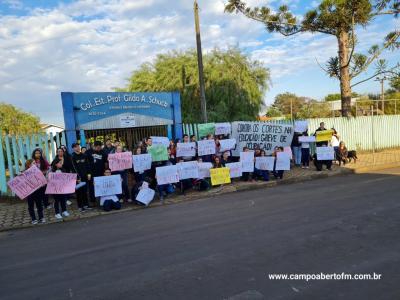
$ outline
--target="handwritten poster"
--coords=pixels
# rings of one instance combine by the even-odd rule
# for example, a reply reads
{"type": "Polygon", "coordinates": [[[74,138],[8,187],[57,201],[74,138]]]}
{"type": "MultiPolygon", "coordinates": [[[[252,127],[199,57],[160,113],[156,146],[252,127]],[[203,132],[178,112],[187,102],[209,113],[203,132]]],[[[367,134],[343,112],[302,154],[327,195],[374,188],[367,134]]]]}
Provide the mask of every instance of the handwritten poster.
{"type": "Polygon", "coordinates": [[[235,156],[239,156],[244,147],[254,150],[257,147],[265,151],[267,155],[272,154],[276,146],[290,146],[293,138],[294,132],[293,124],[280,124],[269,122],[234,122],[232,125],[232,138],[235,138],[237,142],[237,146],[233,154],[235,156]]]}
{"type": "Polygon", "coordinates": [[[158,185],[162,185],[166,184],[175,183],[179,182],[178,166],[176,165],[170,165],[172,166],[157,167],[156,170],[156,177],[158,185]]]}
{"type": "Polygon", "coordinates": [[[266,156],[264,157],[256,157],[255,168],[259,170],[264,170],[273,171],[274,167],[275,159],[275,157],[266,156]]]}
{"type": "Polygon", "coordinates": [[[233,178],[237,178],[241,177],[243,172],[242,171],[242,164],[241,162],[238,162],[234,163],[228,163],[224,165],[228,168],[229,168],[230,172],[230,177],[233,178]]]}
{"type": "Polygon", "coordinates": [[[152,136],[151,137],[152,141],[152,145],[155,146],[162,146],[168,148],[170,143],[169,139],[168,137],[152,136]]]}
{"type": "Polygon", "coordinates": [[[210,170],[213,166],[212,163],[206,162],[198,163],[199,174],[198,177],[200,179],[209,178],[210,176],[210,170]]]}
{"type": "Polygon", "coordinates": [[[333,130],[325,130],[321,131],[317,131],[316,134],[316,142],[318,142],[331,141],[332,137],[332,136],[334,132],[333,130]]]}
{"type": "Polygon", "coordinates": [[[21,200],[25,198],[40,188],[47,184],[47,180],[43,174],[36,166],[33,166],[28,169],[8,182],[8,185],[12,192],[16,194],[21,200]]]}
{"type": "Polygon", "coordinates": [[[176,156],[179,157],[192,157],[196,156],[196,143],[194,142],[190,142],[188,143],[177,143],[177,152],[176,156]]]}
{"type": "Polygon", "coordinates": [[[136,198],[137,201],[142,203],[146,205],[147,207],[153,200],[155,195],[155,191],[153,189],[147,188],[142,188],[139,192],[136,198]]]}
{"type": "Polygon", "coordinates": [[[200,140],[202,141],[198,141],[198,155],[200,156],[211,155],[216,153],[216,149],[215,142],[214,140],[200,140]]]}
{"type": "Polygon", "coordinates": [[[254,152],[241,152],[240,155],[240,161],[242,164],[242,172],[254,172],[254,152]]]}
{"type": "Polygon", "coordinates": [[[299,138],[299,142],[304,143],[309,143],[316,142],[316,137],[314,136],[300,136],[299,138]]]}
{"type": "Polygon", "coordinates": [[[94,182],[95,196],[97,197],[115,195],[122,194],[122,185],[121,176],[119,175],[111,175],[113,176],[108,176],[94,177],[94,182]]]}
{"type": "Polygon", "coordinates": [[[335,156],[335,152],[333,147],[316,147],[317,160],[334,160],[335,156]]]}
{"type": "Polygon", "coordinates": [[[69,173],[56,173],[52,172],[48,174],[48,182],[47,184],[45,193],[54,195],[57,194],[71,194],[75,193],[76,186],[77,174],[69,173]]]}
{"type": "Polygon", "coordinates": [[[191,161],[187,162],[182,162],[177,164],[178,168],[179,179],[181,180],[194,178],[198,178],[199,176],[199,172],[198,165],[197,161],[191,161]]]}
{"type": "Polygon", "coordinates": [[[216,123],[215,126],[215,135],[230,135],[231,133],[231,124],[229,123],[216,123]]]}
{"type": "Polygon", "coordinates": [[[133,168],[132,167],[132,152],[122,152],[120,153],[108,154],[109,167],[113,173],[115,171],[120,171],[133,168]]]}
{"type": "Polygon", "coordinates": [[[282,170],[290,170],[290,162],[291,158],[289,154],[284,152],[278,152],[277,155],[276,164],[276,168],[275,168],[277,171],[282,170]]]}
{"type": "Polygon", "coordinates": [[[218,185],[231,183],[230,173],[229,168],[224,167],[226,168],[216,168],[210,169],[211,181],[211,182],[213,186],[218,185]]]}
{"type": "Polygon", "coordinates": [[[152,159],[151,154],[141,154],[139,155],[134,155],[132,156],[134,172],[143,172],[147,170],[151,169],[152,159]]]}
{"type": "Polygon", "coordinates": [[[167,148],[161,145],[158,145],[148,148],[148,153],[151,155],[152,159],[153,162],[164,161],[168,160],[169,159],[168,152],[167,148]]]}
{"type": "Polygon", "coordinates": [[[222,152],[235,149],[236,145],[236,140],[234,139],[223,139],[225,140],[220,140],[220,152],[222,152]]]}

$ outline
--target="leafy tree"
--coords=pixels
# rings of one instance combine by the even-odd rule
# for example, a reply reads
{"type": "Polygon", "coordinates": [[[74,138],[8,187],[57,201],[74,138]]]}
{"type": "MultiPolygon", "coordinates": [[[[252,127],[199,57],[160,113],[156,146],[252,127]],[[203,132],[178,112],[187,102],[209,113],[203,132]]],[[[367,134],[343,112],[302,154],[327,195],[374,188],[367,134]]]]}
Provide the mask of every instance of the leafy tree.
{"type": "Polygon", "coordinates": [[[306,101],[300,108],[296,116],[297,120],[298,119],[319,118],[330,117],[332,116],[332,112],[330,104],[327,102],[321,102],[311,99],[310,100],[306,101]]]}
{"type": "Polygon", "coordinates": [[[270,117],[279,117],[283,116],[282,112],[276,107],[273,105],[272,105],[268,107],[266,113],[265,111],[265,116],[270,117]]]}
{"type": "Polygon", "coordinates": [[[396,92],[400,92],[400,76],[395,76],[397,77],[393,77],[390,82],[390,87],[396,92]]]}
{"type": "Polygon", "coordinates": [[[400,4],[399,0],[323,0],[317,8],[306,12],[301,22],[291,13],[286,5],[281,6],[276,13],[267,7],[248,8],[245,3],[240,0],[230,0],[224,9],[228,12],[240,12],[250,18],[265,24],[266,28],[269,32],[278,32],[285,36],[288,36],[303,32],[320,33],[334,36],[337,40],[339,56],[335,57],[331,57],[328,62],[326,71],[331,77],[335,77],[340,81],[340,85],[342,105],[342,116],[349,116],[351,113],[351,80],[363,72],[379,57],[383,50],[388,48],[393,49],[400,47],[400,42],[398,42],[400,35],[400,31],[391,32],[385,37],[383,45],[380,47],[377,45],[372,46],[367,55],[355,53],[356,39],[356,35],[355,28],[357,25],[365,27],[373,19],[381,15],[394,15],[396,18],[400,12],[400,4]]]}
{"type": "MultiPolygon", "coordinates": [[[[255,120],[263,103],[264,94],[269,89],[270,74],[268,69],[263,66],[260,62],[252,60],[235,47],[226,51],[215,49],[204,56],[204,70],[208,117],[210,121],[255,120]]],[[[155,91],[179,91],[181,95],[183,122],[201,122],[200,92],[198,78],[197,56],[194,50],[183,52],[174,52],[158,55],[153,63],[146,63],[133,72],[126,88],[116,89],[120,91],[138,92],[155,91]]]]}
{"type": "MultiPolygon", "coordinates": [[[[324,101],[333,101],[340,100],[341,98],[341,94],[339,93],[335,93],[333,94],[328,94],[324,99],[324,101]]],[[[352,98],[360,96],[357,93],[353,92],[352,93],[352,98]]]]}
{"type": "Polygon", "coordinates": [[[10,104],[0,103],[0,128],[3,133],[10,134],[18,134],[37,133],[41,131],[40,120],[37,116],[31,114],[23,111],[10,104]]]}
{"type": "Polygon", "coordinates": [[[293,118],[297,118],[297,115],[301,107],[306,103],[306,99],[303,97],[299,97],[296,95],[292,93],[287,92],[282,94],[278,94],[275,98],[273,105],[275,107],[284,115],[288,118],[290,118],[292,113],[293,114],[293,118]]]}

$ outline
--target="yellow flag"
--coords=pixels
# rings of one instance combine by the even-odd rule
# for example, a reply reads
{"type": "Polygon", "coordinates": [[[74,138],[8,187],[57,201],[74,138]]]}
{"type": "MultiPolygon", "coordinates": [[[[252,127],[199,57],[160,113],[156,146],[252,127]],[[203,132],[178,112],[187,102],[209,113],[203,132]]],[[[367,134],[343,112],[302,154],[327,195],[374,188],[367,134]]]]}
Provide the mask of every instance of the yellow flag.
{"type": "Polygon", "coordinates": [[[224,184],[231,183],[230,172],[229,168],[212,168],[211,170],[210,168],[211,182],[213,186],[218,185],[224,184]]]}

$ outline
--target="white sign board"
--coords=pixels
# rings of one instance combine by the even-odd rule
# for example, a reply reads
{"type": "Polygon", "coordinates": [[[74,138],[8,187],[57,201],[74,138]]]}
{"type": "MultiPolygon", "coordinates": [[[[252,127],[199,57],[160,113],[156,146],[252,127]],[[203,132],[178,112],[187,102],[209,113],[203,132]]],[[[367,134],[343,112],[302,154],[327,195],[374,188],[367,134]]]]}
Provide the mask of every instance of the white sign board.
{"type": "Polygon", "coordinates": [[[231,124],[229,123],[215,123],[215,135],[227,135],[231,134],[231,124]]]}
{"type": "Polygon", "coordinates": [[[167,184],[180,182],[179,181],[178,167],[175,165],[170,165],[172,166],[157,167],[156,170],[156,177],[158,185],[162,185],[167,184]]]}
{"type": "Polygon", "coordinates": [[[259,170],[264,170],[273,171],[274,167],[275,159],[275,157],[269,157],[264,156],[266,157],[256,157],[255,168],[259,170]]]}
{"type": "Polygon", "coordinates": [[[235,156],[239,156],[244,147],[248,147],[251,151],[258,147],[266,152],[267,156],[273,153],[275,146],[290,146],[293,138],[294,130],[293,125],[283,124],[268,122],[234,122],[232,125],[232,138],[235,138],[237,142],[237,146],[233,154],[235,156]]]}
{"type": "Polygon", "coordinates": [[[146,205],[147,206],[149,205],[151,201],[153,201],[155,195],[155,191],[153,189],[147,188],[142,188],[139,192],[136,198],[137,201],[142,203],[146,205]]]}
{"type": "Polygon", "coordinates": [[[200,140],[202,141],[198,141],[198,156],[202,156],[215,154],[216,150],[215,141],[213,140],[200,140]]]}
{"type": "Polygon", "coordinates": [[[295,121],[294,127],[294,131],[300,133],[302,133],[308,130],[308,121],[300,120],[299,121],[295,121]]]}
{"type": "Polygon", "coordinates": [[[283,152],[278,152],[277,155],[275,171],[284,170],[290,170],[290,160],[291,158],[289,153],[283,152]]]}
{"type": "Polygon", "coordinates": [[[161,137],[153,136],[151,137],[152,141],[152,145],[154,146],[158,145],[162,145],[166,147],[169,147],[170,142],[168,138],[169,137],[161,137]]]}
{"type": "Polygon", "coordinates": [[[220,143],[220,152],[222,152],[235,149],[236,145],[236,140],[234,139],[224,139],[219,141],[220,143]]]}
{"type": "Polygon", "coordinates": [[[316,142],[316,137],[314,136],[300,136],[299,138],[299,142],[303,143],[307,143],[316,142]]]}
{"type": "Polygon", "coordinates": [[[177,164],[178,168],[179,179],[181,180],[194,178],[198,178],[199,176],[198,164],[197,161],[190,161],[188,162],[182,162],[177,164]]]}
{"type": "Polygon", "coordinates": [[[225,164],[225,167],[229,168],[230,172],[230,177],[233,178],[238,178],[242,176],[242,164],[239,162],[235,162],[237,163],[229,163],[225,164]]]}
{"type": "Polygon", "coordinates": [[[94,177],[94,181],[95,197],[108,196],[122,194],[122,185],[121,176],[119,175],[113,175],[111,176],[94,177]]]}
{"type": "Polygon", "coordinates": [[[136,123],[134,117],[135,116],[130,115],[126,115],[124,116],[120,116],[120,127],[123,128],[128,128],[135,127],[136,123]]]}
{"type": "Polygon", "coordinates": [[[212,163],[204,162],[206,163],[198,163],[198,173],[199,171],[198,179],[210,178],[210,170],[213,166],[212,163]]]}
{"type": "Polygon", "coordinates": [[[316,148],[317,160],[334,160],[335,156],[334,148],[332,147],[318,147],[316,148]]]}
{"type": "Polygon", "coordinates": [[[240,155],[240,161],[242,164],[242,172],[254,172],[254,152],[241,152],[240,155]]]}
{"type": "Polygon", "coordinates": [[[192,157],[196,156],[196,143],[194,142],[190,142],[188,143],[177,143],[177,152],[176,156],[179,157],[192,157]]]}
{"type": "Polygon", "coordinates": [[[152,159],[151,154],[142,154],[138,155],[133,155],[133,164],[134,172],[143,172],[146,170],[147,170],[151,169],[152,159]]]}

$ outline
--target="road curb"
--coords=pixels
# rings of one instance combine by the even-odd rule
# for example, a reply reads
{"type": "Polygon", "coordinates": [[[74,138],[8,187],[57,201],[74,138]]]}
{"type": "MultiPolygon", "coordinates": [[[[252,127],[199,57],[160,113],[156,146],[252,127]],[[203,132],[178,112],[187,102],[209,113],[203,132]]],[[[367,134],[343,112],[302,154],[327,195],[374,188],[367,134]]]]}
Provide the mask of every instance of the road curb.
{"type": "Polygon", "coordinates": [[[393,163],[388,163],[376,165],[374,165],[363,167],[352,169],[354,174],[362,174],[367,173],[372,171],[376,171],[386,169],[400,167],[400,162],[391,162],[393,163]]]}

